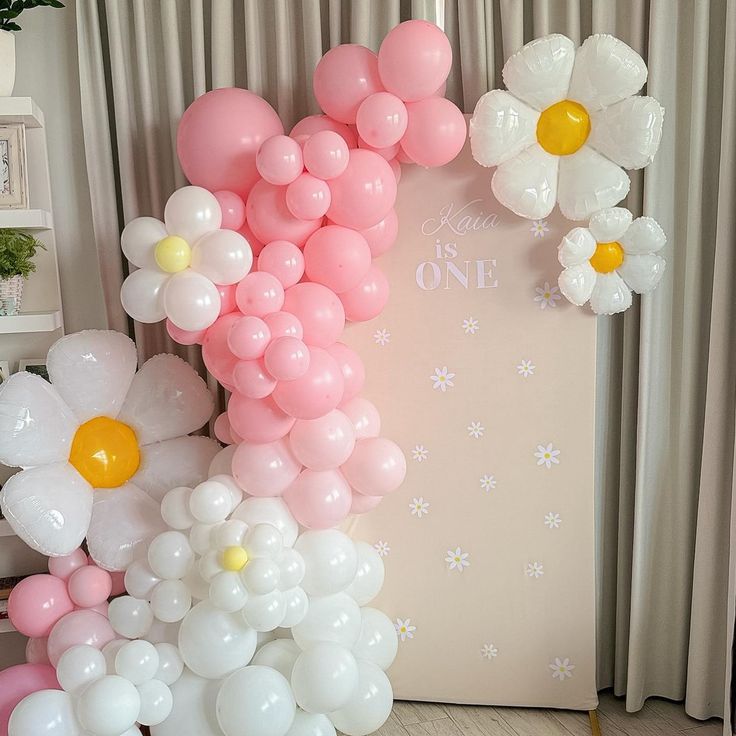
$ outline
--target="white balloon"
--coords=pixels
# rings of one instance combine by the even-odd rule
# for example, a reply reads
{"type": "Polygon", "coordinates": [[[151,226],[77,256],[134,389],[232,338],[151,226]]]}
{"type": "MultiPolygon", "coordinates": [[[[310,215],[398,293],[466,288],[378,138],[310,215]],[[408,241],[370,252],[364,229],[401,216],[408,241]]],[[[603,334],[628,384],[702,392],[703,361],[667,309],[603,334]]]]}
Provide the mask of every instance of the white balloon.
{"type": "Polygon", "coordinates": [[[302,622],[307,614],[309,606],[309,599],[304,590],[300,587],[294,587],[283,591],[283,595],[286,609],[281,625],[283,628],[290,628],[302,622]]]}
{"type": "Polygon", "coordinates": [[[140,711],[137,720],[143,725],[152,726],[163,722],[171,712],[173,707],[173,699],[171,691],[165,683],[156,679],[152,679],[138,685],[138,690],[140,697],[140,711]]]}
{"type": "Polygon", "coordinates": [[[179,648],[185,664],[199,676],[215,679],[222,677],[249,663],[255,651],[257,640],[256,632],[248,626],[240,615],[220,611],[208,601],[203,601],[190,610],[182,622],[179,633],[179,648]]]}
{"type": "Polygon", "coordinates": [[[351,698],[358,684],[358,666],[355,658],[348,649],[332,642],[321,642],[312,646],[300,654],[293,668],[291,683],[297,704],[306,711],[312,713],[323,713],[335,711],[345,706],[351,698]]]}
{"type": "Polygon", "coordinates": [[[280,574],[278,565],[272,560],[265,557],[250,559],[241,572],[241,577],[249,592],[255,595],[264,595],[270,593],[276,589],[278,585],[280,574]]]}
{"type": "Polygon", "coordinates": [[[76,706],[77,715],[83,728],[99,736],[118,736],[133,726],[138,718],[141,702],[138,691],[132,683],[120,676],[109,675],[92,682],[79,697],[76,706]]]}
{"type": "Polygon", "coordinates": [[[165,623],[173,623],[182,620],[191,607],[192,603],[192,597],[188,587],[182,580],[163,580],[154,589],[151,594],[150,604],[155,617],[165,623]]]}
{"type": "Polygon", "coordinates": [[[211,534],[218,525],[214,524],[209,524],[195,523],[191,528],[189,534],[189,541],[192,548],[196,553],[202,555],[208,552],[211,546],[211,534]]]}
{"type": "Polygon", "coordinates": [[[137,685],[154,677],[159,667],[159,655],[154,645],[147,641],[141,640],[133,640],[120,647],[115,658],[115,670],[117,674],[137,685]]]}
{"type": "Polygon", "coordinates": [[[132,562],[130,566],[125,570],[124,580],[126,591],[132,596],[141,599],[148,598],[152,590],[161,579],[152,572],[146,560],[139,559],[132,562]]]}
{"type": "Polygon", "coordinates": [[[189,590],[191,594],[193,601],[199,601],[207,599],[209,594],[209,583],[202,578],[197,565],[196,564],[182,580],[189,590]]]}
{"type": "Polygon", "coordinates": [[[385,573],[384,564],[380,556],[373,546],[363,541],[359,541],[355,543],[358,560],[357,572],[354,579],[345,592],[356,600],[359,605],[363,606],[373,600],[380,591],[383,585],[385,573]]]}
{"type": "Polygon", "coordinates": [[[189,503],[192,493],[192,489],[184,486],[172,489],[165,494],[161,501],[161,515],[165,522],[172,528],[176,530],[183,530],[191,528],[195,521],[190,511],[189,503]]]}
{"type": "Polygon", "coordinates": [[[210,464],[208,472],[209,477],[211,478],[220,474],[230,474],[232,471],[232,460],[238,445],[229,445],[218,452],[213,459],[210,464]]]}
{"type": "Polygon", "coordinates": [[[295,545],[295,549],[303,556],[305,564],[305,575],[301,585],[308,594],[316,596],[328,595],[342,591],[354,580],[358,566],[358,556],[355,544],[347,535],[336,529],[306,531],[300,536],[295,545]]]}
{"type": "Polygon", "coordinates": [[[117,653],[124,644],[128,643],[129,639],[114,639],[114,640],[105,645],[101,650],[106,662],[106,674],[112,675],[116,674],[115,667],[115,662],[117,653]]]}
{"type": "Polygon", "coordinates": [[[360,635],[352,650],[357,659],[373,662],[383,670],[389,669],[395,658],[398,648],[398,638],[394,624],[384,613],[374,608],[365,607],[361,609],[362,623],[360,635]]]}
{"type": "Polygon", "coordinates": [[[139,268],[158,269],[154,254],[156,244],[168,235],[164,223],[154,217],[138,217],[127,223],[121,235],[121,247],[123,253],[129,261],[139,268]]]}
{"type": "Polygon", "coordinates": [[[72,647],[63,653],[59,659],[56,669],[57,679],[62,688],[69,693],[78,693],[91,682],[107,673],[106,660],[104,654],[96,648],[88,645],[81,645],[72,647]]]}
{"type": "Polygon", "coordinates": [[[170,623],[165,623],[155,619],[149,631],[146,635],[146,639],[155,645],[161,643],[167,643],[173,645],[178,645],[178,634],[180,626],[180,622],[170,623]]]}
{"type": "Polygon", "coordinates": [[[251,527],[261,523],[272,524],[281,532],[284,546],[289,547],[293,546],[300,530],[298,524],[290,512],[285,502],[280,498],[251,497],[244,500],[233,512],[232,517],[244,521],[251,527]]]}
{"type": "Polygon", "coordinates": [[[292,628],[293,638],[302,649],[306,649],[316,643],[324,641],[332,641],[350,649],[354,646],[359,637],[361,625],[361,613],[357,603],[345,593],[338,593],[333,595],[320,597],[311,597],[309,605],[309,609],[303,621],[292,628]]]}
{"type": "Polygon", "coordinates": [[[244,545],[250,558],[255,558],[269,556],[276,556],[282,551],[283,545],[283,539],[279,530],[273,525],[269,523],[259,523],[252,527],[249,531],[244,541],[244,545]]]}
{"type": "Polygon", "coordinates": [[[299,708],[297,708],[292,726],[286,736],[336,736],[336,732],[334,727],[327,716],[323,714],[318,714],[308,713],[299,708]]]}
{"type": "Polygon", "coordinates": [[[111,601],[108,608],[108,617],[113,630],[121,636],[131,639],[143,638],[150,630],[154,617],[150,606],[147,601],[128,596],[121,596],[111,601]]]}
{"type": "Polygon", "coordinates": [[[235,508],[242,502],[244,493],[231,475],[230,467],[228,466],[227,472],[214,473],[212,472],[209,473],[209,480],[218,482],[228,487],[232,497],[231,509],[235,508]]]}
{"type": "Polygon", "coordinates": [[[182,673],[184,666],[181,656],[177,647],[169,643],[164,642],[154,644],[159,657],[159,665],[154,678],[163,682],[168,685],[172,685],[178,680],[182,673]]]}
{"type": "Polygon", "coordinates": [[[300,584],[304,578],[305,572],[305,561],[301,554],[293,548],[286,547],[276,560],[279,566],[280,574],[280,584],[283,590],[300,584]]]}
{"type": "Polygon", "coordinates": [[[29,695],[21,700],[11,713],[8,725],[8,736],[28,736],[39,734],[50,736],[81,736],[80,727],[74,712],[74,703],[72,697],[66,692],[62,690],[40,690],[29,695]]]}
{"type": "Polygon", "coordinates": [[[246,523],[238,519],[230,519],[218,525],[213,532],[215,546],[222,549],[232,546],[241,546],[248,528],[246,523]]]}
{"type": "Polygon", "coordinates": [[[249,597],[242,611],[244,620],[257,632],[268,632],[280,626],[284,618],[286,610],[284,594],[277,590],[264,595],[253,595],[249,597]]]}
{"type": "Polygon", "coordinates": [[[230,675],[223,684],[217,698],[217,715],[219,724],[226,736],[274,736],[285,736],[291,726],[294,719],[296,705],[288,681],[276,670],[261,666],[248,666],[230,675]]]}
{"type": "Polygon", "coordinates": [[[222,567],[220,563],[220,554],[214,550],[208,550],[199,560],[197,566],[198,571],[203,580],[210,584],[214,577],[222,571],[222,567]]]}
{"type": "Polygon", "coordinates": [[[223,521],[228,515],[232,509],[232,501],[229,489],[223,484],[216,481],[209,480],[200,484],[192,491],[189,503],[191,513],[197,521],[209,524],[223,521]]]}
{"type": "Polygon", "coordinates": [[[154,323],[165,319],[166,315],[163,296],[165,288],[170,278],[169,274],[147,268],[143,268],[135,271],[126,278],[121,287],[120,297],[123,308],[130,317],[139,322],[146,323],[154,323]]]}
{"type": "Polygon", "coordinates": [[[248,598],[248,593],[243,584],[238,573],[230,571],[222,571],[215,575],[210,582],[209,595],[210,602],[219,609],[228,612],[232,612],[239,611],[245,604],[248,598]]]}
{"type": "Polygon", "coordinates": [[[194,553],[186,535],[179,531],[167,531],[158,535],[152,540],[148,550],[148,562],[152,570],[158,577],[170,580],[183,578],[190,570],[194,562],[194,553]]]}
{"type": "Polygon", "coordinates": [[[181,676],[171,687],[173,699],[173,709],[168,718],[160,724],[151,727],[151,736],[182,736],[189,733],[198,736],[223,736],[216,719],[216,700],[222,681],[202,678],[185,668],[181,676]]]}
{"type": "Polygon", "coordinates": [[[250,270],[253,262],[253,255],[247,240],[237,232],[230,230],[217,230],[205,234],[193,245],[191,256],[191,268],[205,276],[213,282],[222,285],[235,284],[244,278],[250,270]]]}
{"type": "Polygon", "coordinates": [[[329,714],[330,719],[336,728],[348,736],[365,736],[379,729],[390,715],[393,704],[393,693],[389,680],[383,671],[373,663],[360,661],[358,665],[358,685],[350,701],[342,708],[329,714]]]}
{"type": "Polygon", "coordinates": [[[295,663],[301,652],[297,644],[291,639],[275,639],[263,645],[257,652],[253,658],[252,665],[260,665],[272,668],[281,673],[287,680],[291,680],[292,672],[295,663]]]}
{"type": "Polygon", "coordinates": [[[221,306],[221,300],[217,287],[206,277],[192,270],[186,270],[177,273],[170,277],[163,289],[163,306],[166,316],[177,326],[184,330],[199,331],[211,326],[217,319],[221,306]]]}
{"type": "Polygon", "coordinates": [[[192,245],[203,235],[208,232],[219,229],[222,219],[221,209],[217,200],[213,194],[204,188],[196,186],[185,186],[172,193],[166,204],[164,212],[164,221],[169,235],[178,235],[192,245]]]}

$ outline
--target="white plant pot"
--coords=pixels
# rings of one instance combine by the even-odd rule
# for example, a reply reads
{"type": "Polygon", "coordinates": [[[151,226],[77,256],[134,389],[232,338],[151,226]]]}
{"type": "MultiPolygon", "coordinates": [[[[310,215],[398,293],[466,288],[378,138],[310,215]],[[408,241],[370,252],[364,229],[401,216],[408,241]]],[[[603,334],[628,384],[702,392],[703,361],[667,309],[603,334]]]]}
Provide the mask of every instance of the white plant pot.
{"type": "Polygon", "coordinates": [[[0,96],[8,96],[12,95],[15,79],[16,64],[15,51],[15,33],[10,31],[0,30],[0,96]]]}

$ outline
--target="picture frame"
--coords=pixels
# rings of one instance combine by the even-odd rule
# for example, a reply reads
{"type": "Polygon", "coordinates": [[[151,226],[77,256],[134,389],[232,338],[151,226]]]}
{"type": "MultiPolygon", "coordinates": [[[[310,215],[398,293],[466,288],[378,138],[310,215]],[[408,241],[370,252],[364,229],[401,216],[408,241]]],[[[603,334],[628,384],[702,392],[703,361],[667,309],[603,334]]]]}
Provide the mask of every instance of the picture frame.
{"type": "Polygon", "coordinates": [[[19,371],[25,371],[41,377],[47,381],[49,381],[49,377],[45,359],[40,358],[38,359],[21,359],[19,362],[19,371]]]}
{"type": "Polygon", "coordinates": [[[22,209],[28,207],[28,181],[26,159],[25,134],[25,125],[16,123],[0,125],[0,209],[22,209]]]}
{"type": "Polygon", "coordinates": [[[10,376],[9,362],[5,360],[0,360],[0,385],[10,376]]]}

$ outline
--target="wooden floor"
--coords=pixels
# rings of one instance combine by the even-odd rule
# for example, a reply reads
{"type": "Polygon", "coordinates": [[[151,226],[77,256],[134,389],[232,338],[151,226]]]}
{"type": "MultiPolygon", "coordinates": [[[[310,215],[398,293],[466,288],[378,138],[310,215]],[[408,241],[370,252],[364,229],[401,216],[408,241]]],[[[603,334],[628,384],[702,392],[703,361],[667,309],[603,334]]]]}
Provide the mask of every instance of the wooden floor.
{"type": "MultiPolygon", "coordinates": [[[[397,701],[387,723],[376,733],[380,736],[590,736],[591,732],[587,713],[552,710],[482,707],[406,702],[397,701]]],[[[681,704],[659,699],[648,699],[643,710],[637,713],[626,713],[624,701],[608,693],[601,693],[598,714],[603,736],[721,736],[723,725],[720,720],[698,721],[687,716],[681,704]]]]}

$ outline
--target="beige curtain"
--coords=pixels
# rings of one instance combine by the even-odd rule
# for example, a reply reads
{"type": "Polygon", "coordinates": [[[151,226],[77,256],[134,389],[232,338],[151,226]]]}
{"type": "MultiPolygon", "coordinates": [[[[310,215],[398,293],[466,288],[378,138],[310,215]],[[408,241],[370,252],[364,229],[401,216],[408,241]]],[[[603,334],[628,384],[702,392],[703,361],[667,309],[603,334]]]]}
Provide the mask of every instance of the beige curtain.
{"type": "MultiPolygon", "coordinates": [[[[635,177],[627,206],[657,218],[669,234],[667,275],[658,290],[620,318],[600,320],[597,453],[599,685],[627,695],[627,708],[636,711],[651,694],[685,700],[688,713],[699,718],[723,715],[729,689],[734,617],[734,441],[736,345],[732,323],[732,287],[736,273],[734,206],[736,95],[735,91],[736,5],[725,0],[484,0],[157,0],[77,0],[77,11],[84,133],[95,225],[110,325],[125,331],[129,324],[119,305],[118,290],[126,267],[119,254],[119,233],[122,223],[141,214],[160,215],[169,192],[185,183],[175,157],[175,129],[182,112],[194,98],[210,88],[238,85],[260,93],[276,107],[287,127],[317,109],[311,90],[311,73],[324,50],[343,42],[359,42],[376,49],[389,27],[409,17],[427,18],[444,27],[453,44],[455,59],[447,94],[469,113],[482,92],[501,84],[500,69],[505,59],[530,38],[557,31],[579,42],[593,32],[613,33],[637,49],[651,65],[648,91],[666,106],[665,135],[656,163],[635,177]]],[[[174,348],[161,325],[133,327],[142,356],[174,348]]],[[[202,369],[196,350],[177,350],[202,369]]]]}

